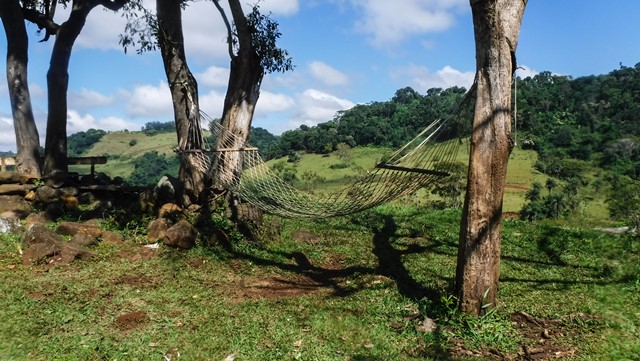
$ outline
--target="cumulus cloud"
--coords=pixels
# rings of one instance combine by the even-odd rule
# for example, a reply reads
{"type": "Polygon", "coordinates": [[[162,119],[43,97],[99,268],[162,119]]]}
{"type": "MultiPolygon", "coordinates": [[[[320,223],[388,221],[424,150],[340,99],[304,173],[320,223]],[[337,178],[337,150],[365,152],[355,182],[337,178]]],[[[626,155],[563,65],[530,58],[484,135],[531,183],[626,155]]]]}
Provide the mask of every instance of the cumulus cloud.
{"type": "Polygon", "coordinates": [[[136,86],[132,92],[123,92],[123,95],[128,99],[128,103],[126,107],[127,114],[133,117],[154,118],[172,116],[173,112],[171,96],[169,88],[166,83],[160,81],[157,86],[147,84],[136,86]]]}
{"type": "MultiPolygon", "coordinates": [[[[204,94],[200,94],[199,101],[200,109],[206,113],[213,118],[220,118],[222,114],[223,107],[225,94],[224,93],[212,90],[204,94]]],[[[203,126],[207,126],[206,124],[203,126]]]]}
{"type": "Polygon", "coordinates": [[[297,103],[298,109],[293,119],[289,122],[290,126],[294,128],[304,124],[309,126],[313,126],[319,123],[328,121],[332,119],[338,111],[352,108],[356,104],[346,99],[342,99],[330,94],[314,89],[308,89],[299,95],[297,103]]]}
{"type": "Polygon", "coordinates": [[[465,0],[438,0],[434,1],[412,0],[399,0],[395,1],[381,0],[351,0],[354,6],[362,11],[362,18],[356,22],[355,26],[358,31],[369,35],[369,39],[374,45],[382,47],[399,42],[412,35],[448,30],[455,23],[455,13],[467,8],[469,2],[465,0]]]}
{"type": "Polygon", "coordinates": [[[309,64],[309,69],[312,76],[317,80],[327,85],[343,85],[348,82],[348,78],[345,74],[323,62],[319,61],[314,61],[309,64]]]}
{"type": "Polygon", "coordinates": [[[435,72],[431,72],[428,68],[420,66],[411,65],[405,68],[395,70],[391,73],[391,77],[402,86],[408,85],[418,92],[423,93],[432,88],[441,88],[445,89],[454,86],[458,86],[468,88],[472,85],[475,75],[474,71],[463,72],[453,68],[448,65],[435,72]]]}
{"type": "Polygon", "coordinates": [[[283,94],[278,94],[267,91],[262,91],[259,98],[256,108],[255,114],[258,116],[267,115],[271,113],[278,112],[286,111],[293,108],[295,104],[294,99],[287,95],[283,94]]]}
{"type": "Polygon", "coordinates": [[[15,135],[12,123],[12,118],[2,116],[0,119],[0,151],[16,151],[16,143],[15,135]]]}
{"type": "Polygon", "coordinates": [[[69,110],[67,117],[67,133],[72,134],[81,131],[85,131],[92,128],[95,129],[100,129],[109,131],[127,129],[136,129],[140,126],[136,124],[117,117],[96,118],[90,114],[81,114],[75,110],[69,110]]]}
{"type": "Polygon", "coordinates": [[[228,85],[229,77],[229,69],[227,68],[216,66],[210,66],[203,72],[195,75],[199,86],[213,88],[225,87],[228,85]]]}
{"type": "Polygon", "coordinates": [[[92,108],[97,107],[109,105],[113,103],[114,99],[112,96],[107,96],[100,93],[94,90],[90,90],[85,88],[81,88],[80,92],[69,92],[69,103],[73,108],[84,109],[92,108]]]}

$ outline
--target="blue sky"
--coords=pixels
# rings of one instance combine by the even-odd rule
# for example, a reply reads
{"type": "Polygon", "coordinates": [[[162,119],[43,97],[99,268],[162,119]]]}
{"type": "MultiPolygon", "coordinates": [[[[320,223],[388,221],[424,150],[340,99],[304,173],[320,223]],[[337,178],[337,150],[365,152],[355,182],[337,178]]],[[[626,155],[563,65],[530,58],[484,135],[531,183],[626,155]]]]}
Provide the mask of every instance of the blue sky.
{"type": "MultiPolygon", "coordinates": [[[[303,124],[312,125],[331,119],[338,110],[348,109],[355,104],[389,100],[399,88],[410,86],[424,94],[430,87],[470,86],[475,68],[475,53],[471,13],[468,0],[262,0],[259,6],[279,22],[282,35],[279,45],[289,51],[296,67],[292,73],[266,75],[253,124],[277,134],[303,124]]],[[[110,130],[139,130],[147,121],[172,121],[171,103],[159,53],[136,54],[134,50],[124,54],[117,42],[125,22],[119,15],[96,8],[90,16],[71,57],[68,126],[68,134],[91,128],[110,130]]],[[[640,61],[640,48],[638,44],[640,4],[637,0],[561,0],[530,0],[524,16],[517,55],[522,77],[546,70],[575,77],[606,73],[622,65],[633,66],[640,61]]],[[[193,1],[183,15],[188,62],[199,83],[201,107],[211,116],[220,117],[228,76],[228,60],[225,30],[218,13],[210,0],[193,1]]],[[[43,44],[35,26],[29,24],[30,46],[29,79],[35,114],[43,144],[46,120],[46,74],[54,38],[43,44]]],[[[0,150],[15,150],[15,140],[6,86],[0,86],[0,150]]],[[[5,30],[0,30],[0,49],[6,50],[5,30]]],[[[68,12],[59,10],[56,19],[60,24],[67,18],[68,12]]]]}

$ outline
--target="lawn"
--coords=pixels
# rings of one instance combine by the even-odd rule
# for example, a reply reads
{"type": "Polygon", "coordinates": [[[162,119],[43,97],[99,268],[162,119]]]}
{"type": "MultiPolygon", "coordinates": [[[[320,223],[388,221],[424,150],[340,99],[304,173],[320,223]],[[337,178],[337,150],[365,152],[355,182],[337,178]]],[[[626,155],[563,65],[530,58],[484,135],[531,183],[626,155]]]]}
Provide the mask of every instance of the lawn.
{"type": "Polygon", "coordinates": [[[127,241],[121,244],[101,243],[93,248],[94,258],[65,265],[22,266],[20,259],[20,235],[0,235],[0,360],[162,360],[232,360],[422,360],[504,357],[525,359],[525,353],[552,358],[564,356],[579,360],[635,360],[640,352],[640,278],[639,241],[585,229],[547,223],[532,224],[514,220],[504,221],[501,284],[496,311],[482,318],[468,318],[455,314],[451,294],[455,267],[459,213],[455,211],[433,211],[389,205],[350,216],[317,221],[298,221],[268,216],[257,232],[260,241],[237,241],[230,244],[199,245],[190,251],[178,251],[161,245],[159,249],[144,248],[146,219],[133,219],[124,227],[106,219],[101,227],[122,233],[127,241]]]}

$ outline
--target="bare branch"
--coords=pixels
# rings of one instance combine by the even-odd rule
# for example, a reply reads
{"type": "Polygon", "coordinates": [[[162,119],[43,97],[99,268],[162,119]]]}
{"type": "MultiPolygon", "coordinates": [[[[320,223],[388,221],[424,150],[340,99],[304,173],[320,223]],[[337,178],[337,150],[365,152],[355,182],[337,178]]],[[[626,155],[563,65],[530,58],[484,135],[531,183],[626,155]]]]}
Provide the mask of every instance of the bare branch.
{"type": "Polygon", "coordinates": [[[110,10],[117,11],[121,9],[130,0],[99,0],[98,3],[104,7],[110,10]]]}
{"type": "Polygon", "coordinates": [[[223,9],[219,3],[219,0],[213,0],[213,2],[216,7],[220,13],[226,26],[228,35],[227,39],[228,45],[228,50],[230,58],[233,59],[235,55],[234,56],[233,49],[233,34],[231,25],[226,14],[223,9]]]}
{"type": "Polygon", "coordinates": [[[24,18],[29,21],[37,25],[39,29],[45,29],[47,35],[44,39],[48,39],[48,35],[56,34],[61,25],[56,23],[50,18],[46,15],[36,10],[27,8],[23,8],[22,10],[24,18]]]}

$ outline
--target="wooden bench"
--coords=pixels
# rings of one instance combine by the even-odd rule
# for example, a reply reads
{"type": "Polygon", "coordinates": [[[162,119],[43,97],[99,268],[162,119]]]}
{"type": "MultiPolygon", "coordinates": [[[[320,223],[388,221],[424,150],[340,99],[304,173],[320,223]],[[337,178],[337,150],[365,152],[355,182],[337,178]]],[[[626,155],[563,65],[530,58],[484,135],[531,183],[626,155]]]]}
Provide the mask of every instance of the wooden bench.
{"type": "Polygon", "coordinates": [[[91,164],[91,175],[94,176],[95,174],[95,164],[107,164],[107,157],[101,156],[94,156],[90,157],[67,157],[67,165],[84,165],[91,164]]]}
{"type": "Polygon", "coordinates": [[[4,172],[7,170],[7,166],[15,166],[15,157],[0,157],[0,171],[4,172]]]}

